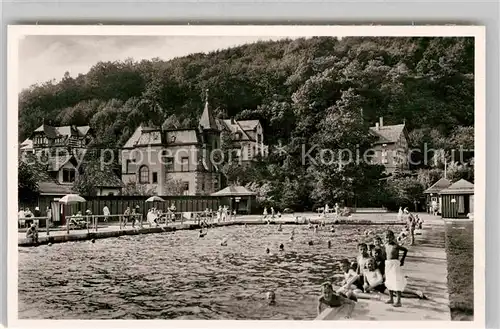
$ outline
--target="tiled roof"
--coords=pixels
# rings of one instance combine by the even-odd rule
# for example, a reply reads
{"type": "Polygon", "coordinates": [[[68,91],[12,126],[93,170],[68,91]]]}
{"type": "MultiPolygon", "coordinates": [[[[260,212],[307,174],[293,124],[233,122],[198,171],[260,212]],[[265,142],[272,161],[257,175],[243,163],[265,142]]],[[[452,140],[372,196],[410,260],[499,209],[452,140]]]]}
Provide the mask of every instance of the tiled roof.
{"type": "Polygon", "coordinates": [[[65,185],[50,181],[47,181],[43,182],[39,182],[39,190],[40,194],[49,195],[63,195],[75,193],[74,189],[73,191],[72,185],[65,185]]]}
{"type": "Polygon", "coordinates": [[[237,121],[244,130],[253,130],[258,126],[259,122],[259,120],[239,120],[237,121]]]}
{"type": "Polygon", "coordinates": [[[59,156],[53,157],[48,159],[48,171],[59,171],[61,167],[65,165],[68,161],[69,161],[74,157],[71,155],[61,155],[63,156],[59,156]]]}
{"type": "Polygon", "coordinates": [[[149,130],[146,128],[147,129],[143,129],[139,138],[137,141],[136,145],[143,145],[160,144],[162,143],[161,134],[161,130],[149,130]]]}
{"type": "Polygon", "coordinates": [[[440,191],[440,194],[474,194],[474,184],[471,183],[463,179],[461,179],[445,189],[440,191]]]}
{"type": "Polygon", "coordinates": [[[185,129],[183,130],[177,130],[167,131],[166,134],[166,140],[165,142],[170,145],[181,144],[195,144],[199,143],[199,139],[196,130],[192,129],[185,129]]]}
{"type": "Polygon", "coordinates": [[[434,184],[430,187],[424,191],[424,193],[429,194],[434,193],[438,193],[442,190],[448,188],[451,184],[451,183],[448,179],[444,178],[441,178],[434,184]]]}
{"type": "Polygon", "coordinates": [[[401,124],[397,125],[390,125],[379,127],[380,128],[374,127],[370,127],[370,131],[376,136],[380,138],[379,139],[376,143],[377,144],[392,143],[396,143],[399,139],[404,130],[405,126],[405,124],[401,124]]]}

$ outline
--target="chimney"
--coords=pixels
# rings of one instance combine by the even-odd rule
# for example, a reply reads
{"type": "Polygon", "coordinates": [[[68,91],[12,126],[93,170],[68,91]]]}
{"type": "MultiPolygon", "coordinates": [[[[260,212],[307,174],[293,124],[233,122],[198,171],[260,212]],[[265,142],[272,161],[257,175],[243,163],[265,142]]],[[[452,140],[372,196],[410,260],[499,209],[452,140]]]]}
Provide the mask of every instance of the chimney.
{"type": "Polygon", "coordinates": [[[383,127],[383,117],[380,117],[379,120],[380,123],[379,124],[380,127],[383,127]]]}
{"type": "Polygon", "coordinates": [[[378,122],[375,124],[376,130],[380,130],[379,123],[378,122]]]}

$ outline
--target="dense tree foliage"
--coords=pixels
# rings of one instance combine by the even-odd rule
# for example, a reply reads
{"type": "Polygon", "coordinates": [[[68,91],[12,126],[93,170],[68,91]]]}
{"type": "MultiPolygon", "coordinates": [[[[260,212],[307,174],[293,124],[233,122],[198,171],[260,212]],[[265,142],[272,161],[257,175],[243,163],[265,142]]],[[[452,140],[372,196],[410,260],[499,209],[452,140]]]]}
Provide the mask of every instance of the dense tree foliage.
{"type": "MultiPolygon", "coordinates": [[[[258,192],[262,201],[295,208],[311,207],[314,203],[342,201],[386,204],[389,193],[378,193],[385,185],[380,168],[363,163],[341,165],[344,155],[331,154],[334,165],[326,165],[317,161],[304,164],[302,160],[303,146],[332,149],[354,148],[367,149],[371,142],[368,130],[382,115],[386,124],[406,123],[411,137],[411,146],[420,149],[411,156],[417,160],[435,156],[436,152],[424,153],[424,149],[445,149],[444,156],[450,163],[458,161],[451,150],[463,145],[473,149],[474,120],[474,38],[412,38],[366,37],[346,38],[317,37],[269,42],[260,42],[204,54],[196,54],[168,61],[152,60],[97,63],[87,74],[74,77],[67,74],[57,83],[49,82],[31,87],[19,95],[19,133],[22,141],[43,121],[54,124],[90,124],[97,136],[92,146],[119,149],[141,123],[169,128],[189,127],[195,125],[203,109],[203,91],[210,88],[210,104],[219,117],[235,117],[239,119],[259,119],[263,123],[266,144],[280,146],[270,157],[252,169],[224,164],[223,169],[228,180],[247,185],[258,192]]],[[[443,169],[442,162],[421,161],[414,169],[430,170],[443,169]]],[[[470,166],[460,164],[457,176],[470,178],[470,166]]],[[[396,193],[401,200],[415,190],[396,193]]],[[[412,177],[427,186],[434,178],[423,180],[412,177]]],[[[465,156],[465,162],[473,161],[473,152],[465,156]]],[[[312,160],[325,155],[311,152],[312,160]]]]}

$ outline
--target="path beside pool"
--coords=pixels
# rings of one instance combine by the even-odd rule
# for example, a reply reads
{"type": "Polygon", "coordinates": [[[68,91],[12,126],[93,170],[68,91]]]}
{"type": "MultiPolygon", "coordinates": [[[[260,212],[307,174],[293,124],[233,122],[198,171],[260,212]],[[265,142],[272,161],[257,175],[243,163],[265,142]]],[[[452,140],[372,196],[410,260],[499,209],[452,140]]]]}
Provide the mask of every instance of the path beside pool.
{"type": "MultiPolygon", "coordinates": [[[[451,321],[447,283],[447,263],[445,249],[444,221],[440,218],[425,214],[418,214],[424,221],[424,225],[422,235],[416,236],[416,245],[408,247],[409,251],[403,268],[406,273],[409,287],[415,289],[423,291],[428,298],[427,300],[421,300],[417,298],[402,298],[402,308],[396,308],[383,302],[389,297],[383,296],[382,301],[366,300],[360,300],[356,305],[355,309],[350,320],[402,321],[417,321],[426,320],[437,321],[441,320],[446,321],[451,321]]],[[[345,320],[337,315],[334,309],[329,308],[319,315],[315,320],[345,320]]]]}
{"type": "MultiPolygon", "coordinates": [[[[106,226],[99,226],[97,232],[92,230],[88,231],[87,229],[72,230],[67,234],[66,229],[62,228],[58,230],[51,230],[49,236],[43,228],[39,230],[39,244],[58,243],[115,237],[126,235],[146,234],[168,232],[175,230],[191,230],[201,228],[198,224],[193,221],[185,221],[181,223],[170,224],[166,226],[150,228],[148,224],[143,224],[143,229],[134,229],[129,226],[125,229],[120,229],[119,223],[111,223],[106,226]]],[[[369,225],[403,225],[404,223],[398,221],[395,213],[361,213],[359,214],[353,214],[350,218],[342,217],[335,223],[340,224],[369,225]]],[[[293,215],[287,213],[280,218],[273,219],[272,223],[277,224],[294,225],[307,224],[306,219],[310,219],[314,224],[325,219],[314,213],[297,213],[293,215]],[[302,219],[298,222],[294,221],[297,215],[302,219]]],[[[262,215],[241,215],[230,221],[211,224],[215,227],[238,225],[267,225],[267,222],[262,220],[262,215]]],[[[26,247],[36,245],[30,240],[26,239],[26,232],[18,232],[18,246],[26,247]]],[[[329,224],[334,223],[333,215],[325,220],[329,224]]]]}

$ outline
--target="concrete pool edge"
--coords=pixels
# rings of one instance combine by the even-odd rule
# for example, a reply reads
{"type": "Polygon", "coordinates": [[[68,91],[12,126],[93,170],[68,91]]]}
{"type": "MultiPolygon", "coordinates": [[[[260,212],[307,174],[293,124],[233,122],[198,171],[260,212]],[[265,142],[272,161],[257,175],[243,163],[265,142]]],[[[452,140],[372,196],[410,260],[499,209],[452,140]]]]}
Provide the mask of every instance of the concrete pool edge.
{"type": "MultiPolygon", "coordinates": [[[[417,244],[410,249],[403,268],[408,279],[414,289],[420,290],[426,295],[428,299],[407,298],[403,297],[403,308],[396,309],[382,301],[361,299],[357,302],[357,306],[349,320],[370,321],[400,321],[402,312],[406,321],[420,321],[424,320],[451,321],[451,312],[449,306],[449,296],[447,280],[447,258],[444,246],[444,221],[440,218],[434,218],[429,215],[425,215],[423,234],[415,236],[417,244]]],[[[345,312],[332,308],[327,308],[316,317],[314,321],[340,321],[345,320],[345,312]]]]}
{"type": "MultiPolygon", "coordinates": [[[[135,235],[172,232],[180,230],[194,230],[202,228],[199,224],[175,224],[169,226],[141,228],[135,229],[120,229],[109,231],[109,230],[93,232],[78,232],[67,234],[47,236],[40,236],[37,244],[26,238],[18,238],[18,247],[32,247],[40,245],[70,242],[75,241],[86,241],[94,239],[101,239],[124,236],[125,235],[135,235]]],[[[333,221],[328,221],[326,225],[404,225],[404,222],[396,221],[380,221],[358,220],[337,220],[333,221]]],[[[208,224],[212,227],[219,227],[239,225],[268,225],[266,221],[246,220],[238,220],[208,224]]],[[[309,222],[298,222],[294,220],[276,220],[269,223],[272,225],[307,225],[309,222]]],[[[314,219],[310,222],[317,225],[322,220],[314,219]]]]}

